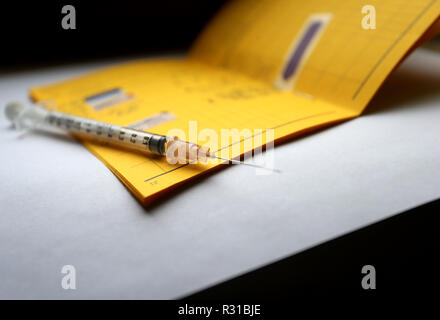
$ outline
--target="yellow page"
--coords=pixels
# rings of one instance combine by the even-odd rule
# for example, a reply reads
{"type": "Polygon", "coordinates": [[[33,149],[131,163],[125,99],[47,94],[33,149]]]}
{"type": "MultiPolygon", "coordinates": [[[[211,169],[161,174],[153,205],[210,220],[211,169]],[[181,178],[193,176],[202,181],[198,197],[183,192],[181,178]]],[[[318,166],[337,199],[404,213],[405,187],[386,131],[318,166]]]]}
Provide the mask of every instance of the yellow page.
{"type": "MultiPolygon", "coordinates": [[[[433,0],[404,1],[398,0],[369,1],[377,7],[377,26],[375,30],[362,30],[361,25],[361,1],[311,0],[307,1],[255,0],[240,0],[226,6],[199,38],[191,51],[189,59],[164,59],[133,61],[64,82],[31,89],[31,95],[37,101],[52,100],[57,110],[121,125],[143,122],[151,124],[147,131],[168,135],[172,129],[181,129],[179,138],[209,146],[214,151],[225,152],[228,157],[236,157],[260,146],[273,139],[280,140],[331,123],[351,118],[359,114],[385,77],[415,42],[439,15],[439,1],[433,0]],[[222,129],[236,129],[243,134],[230,140],[220,140],[222,129]],[[212,129],[219,134],[216,139],[204,136],[205,129],[212,129]],[[111,104],[106,96],[109,92],[117,92],[113,97],[119,103],[111,104]],[[197,133],[192,135],[191,124],[197,122],[197,133]],[[167,118],[163,121],[155,122],[165,114],[167,118]],[[273,129],[273,136],[263,135],[273,129]]],[[[164,159],[85,142],[86,147],[105,163],[142,203],[148,204],[165,191],[214,168],[219,164],[195,165],[171,165],[164,159]]]]}
{"type": "Polygon", "coordinates": [[[198,38],[190,53],[191,58],[211,65],[236,71],[280,88],[326,100],[336,105],[345,107],[360,114],[384,80],[421,36],[440,17],[440,0],[313,0],[301,1],[279,0],[241,0],[230,2],[210,23],[198,38]],[[293,83],[280,84],[278,80],[287,60],[291,57],[307,29],[314,22],[321,22],[321,27],[302,56],[301,63],[292,76],[293,83]],[[372,6],[375,10],[375,29],[363,29],[362,21],[372,6]],[[365,5],[367,11],[361,13],[365,5]]]}
{"type": "MultiPolygon", "coordinates": [[[[32,97],[37,101],[52,100],[59,111],[121,125],[128,125],[164,112],[174,116],[174,120],[169,120],[147,130],[159,134],[168,134],[175,128],[182,129],[184,136],[178,135],[181,139],[209,146],[212,151],[223,149],[222,155],[229,157],[236,157],[266,143],[267,135],[259,133],[269,129],[274,129],[273,139],[280,139],[311,128],[352,117],[352,113],[319,100],[296,96],[286,92],[282,92],[260,81],[254,80],[242,75],[185,59],[143,60],[124,64],[61,83],[31,90],[32,97]],[[133,99],[98,110],[92,108],[85,98],[97,93],[104,92],[113,88],[121,88],[133,94],[133,99]],[[220,129],[236,129],[244,134],[227,141],[221,141],[220,129]],[[203,130],[209,128],[218,132],[218,139],[203,139],[203,130]],[[190,121],[197,121],[197,134],[191,136],[190,121]]],[[[148,204],[161,192],[211,169],[219,164],[208,164],[172,165],[164,158],[126,151],[84,141],[87,148],[106,164],[134,194],[141,202],[148,204]]]]}

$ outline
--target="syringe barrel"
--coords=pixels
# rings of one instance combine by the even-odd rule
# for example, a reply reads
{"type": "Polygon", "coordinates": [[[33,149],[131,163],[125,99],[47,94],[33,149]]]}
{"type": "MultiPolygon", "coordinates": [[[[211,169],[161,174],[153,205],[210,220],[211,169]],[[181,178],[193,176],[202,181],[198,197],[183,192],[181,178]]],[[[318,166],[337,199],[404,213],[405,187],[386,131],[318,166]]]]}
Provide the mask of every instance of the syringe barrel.
{"type": "Polygon", "coordinates": [[[39,108],[29,108],[29,110],[34,109],[38,110],[37,112],[33,111],[23,115],[23,119],[25,122],[28,115],[33,118],[38,117],[41,119],[36,123],[36,129],[45,130],[65,131],[79,137],[89,140],[96,140],[119,145],[131,149],[153,153],[163,156],[166,156],[166,144],[168,140],[166,136],[146,132],[102,122],[91,119],[84,118],[54,111],[50,111],[39,108]]]}
{"type": "Polygon", "coordinates": [[[106,123],[95,120],[49,110],[34,106],[28,108],[24,108],[19,105],[11,105],[6,109],[7,115],[17,128],[68,132],[76,136],[90,140],[96,140],[118,145],[130,149],[134,149],[139,151],[152,153],[167,157],[168,162],[172,164],[199,161],[205,162],[209,154],[209,148],[204,147],[191,143],[179,140],[177,137],[170,137],[106,123]]]}

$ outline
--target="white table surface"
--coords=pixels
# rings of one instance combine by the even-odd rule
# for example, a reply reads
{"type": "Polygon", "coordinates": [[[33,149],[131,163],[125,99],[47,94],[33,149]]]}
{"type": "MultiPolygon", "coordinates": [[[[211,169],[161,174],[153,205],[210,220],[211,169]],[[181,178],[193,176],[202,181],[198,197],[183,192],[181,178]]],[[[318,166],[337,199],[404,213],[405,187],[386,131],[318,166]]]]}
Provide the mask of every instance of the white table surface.
{"type": "Polygon", "coordinates": [[[410,208],[440,197],[440,53],[419,49],[396,71],[362,117],[279,146],[275,151],[275,163],[284,173],[265,176],[255,175],[254,169],[232,166],[193,184],[151,209],[144,209],[106,167],[83,147],[72,140],[56,139],[39,135],[30,135],[19,140],[3,115],[3,106],[10,100],[27,100],[27,87],[65,78],[107,65],[111,62],[66,66],[0,75],[0,148],[0,298],[171,298],[180,297],[246,272],[410,208]],[[62,265],[74,265],[76,269],[77,290],[62,290],[62,265]]]}

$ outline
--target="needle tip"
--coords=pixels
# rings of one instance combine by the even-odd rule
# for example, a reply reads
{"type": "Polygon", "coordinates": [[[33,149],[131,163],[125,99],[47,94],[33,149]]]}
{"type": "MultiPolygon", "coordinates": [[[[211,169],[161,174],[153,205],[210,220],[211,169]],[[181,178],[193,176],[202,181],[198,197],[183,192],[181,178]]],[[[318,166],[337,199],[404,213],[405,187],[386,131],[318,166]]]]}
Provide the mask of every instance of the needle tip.
{"type": "Polygon", "coordinates": [[[210,154],[208,154],[208,157],[222,160],[231,162],[232,163],[241,164],[257,168],[262,169],[263,169],[279,173],[282,173],[282,171],[278,169],[267,167],[262,166],[257,164],[243,162],[238,160],[224,158],[210,154]]]}

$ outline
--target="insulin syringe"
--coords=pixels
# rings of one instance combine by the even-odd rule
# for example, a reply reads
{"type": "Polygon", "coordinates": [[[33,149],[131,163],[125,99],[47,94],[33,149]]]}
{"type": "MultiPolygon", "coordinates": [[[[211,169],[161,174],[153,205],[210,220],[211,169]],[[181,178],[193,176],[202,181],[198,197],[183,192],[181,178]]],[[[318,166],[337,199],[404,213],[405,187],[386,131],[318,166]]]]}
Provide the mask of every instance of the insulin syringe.
{"type": "Polygon", "coordinates": [[[14,125],[17,130],[37,130],[63,132],[68,133],[81,138],[94,141],[99,141],[133,150],[167,157],[168,162],[172,164],[181,163],[206,163],[208,158],[212,158],[239,164],[243,164],[254,167],[276,171],[276,169],[267,168],[256,164],[243,162],[236,160],[223,158],[215,155],[210,152],[209,148],[192,143],[180,140],[176,137],[165,136],[111,124],[55,111],[51,111],[35,105],[27,107],[20,103],[16,102],[12,102],[7,105],[5,110],[6,116],[14,125]]]}

